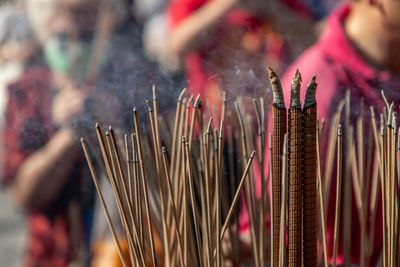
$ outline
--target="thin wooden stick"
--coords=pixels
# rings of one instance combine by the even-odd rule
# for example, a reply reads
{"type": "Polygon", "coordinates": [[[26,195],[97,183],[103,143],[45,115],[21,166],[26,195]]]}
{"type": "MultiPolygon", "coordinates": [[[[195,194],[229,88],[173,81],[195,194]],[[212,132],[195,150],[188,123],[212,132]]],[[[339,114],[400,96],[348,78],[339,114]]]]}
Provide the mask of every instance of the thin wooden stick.
{"type": "Polygon", "coordinates": [[[337,259],[338,240],[339,234],[340,211],[341,196],[342,178],[342,131],[341,124],[339,124],[337,136],[337,179],[336,200],[335,216],[334,237],[333,259],[333,265],[331,266],[336,267],[337,259]]]}
{"type": "Polygon", "coordinates": [[[124,267],[125,267],[129,266],[127,264],[119,243],[118,238],[115,233],[115,229],[112,222],[106,205],[99,185],[97,176],[91,159],[84,139],[82,137],[81,140],[81,144],[91,173],[96,189],[99,198],[106,217],[107,222],[109,227],[112,234],[113,239],[117,248],[118,253],[121,261],[124,267]]]}
{"type": "Polygon", "coordinates": [[[181,235],[179,229],[179,225],[176,211],[176,207],[172,191],[171,179],[170,174],[167,158],[167,151],[165,147],[162,147],[162,155],[164,168],[164,172],[166,177],[169,196],[170,202],[172,207],[172,211],[173,217],[175,221],[175,231],[178,238],[179,253],[180,259],[182,266],[184,266],[183,249],[182,240],[181,235]]]}
{"type": "Polygon", "coordinates": [[[320,214],[321,226],[323,245],[324,262],[324,266],[327,267],[329,266],[328,259],[328,248],[327,241],[326,224],[325,213],[324,200],[322,186],[323,186],[322,181],[322,174],[321,161],[320,142],[318,137],[319,135],[319,128],[317,123],[316,135],[317,157],[317,172],[318,186],[320,209],[320,214]]]}
{"type": "Polygon", "coordinates": [[[189,148],[190,146],[188,142],[185,144],[186,154],[186,159],[188,167],[189,188],[190,193],[190,197],[192,209],[193,218],[195,230],[198,254],[200,265],[201,267],[204,266],[203,261],[201,248],[202,248],[201,244],[200,233],[198,223],[199,222],[198,215],[196,209],[196,203],[194,191],[194,186],[192,177],[191,164],[191,158],[189,148]]]}
{"type": "Polygon", "coordinates": [[[231,205],[228,212],[225,222],[222,228],[220,237],[220,241],[222,241],[225,233],[232,217],[233,213],[240,196],[241,190],[243,186],[249,171],[256,152],[254,150],[251,154],[249,159],[247,163],[241,179],[239,185],[237,189],[231,205]]]}
{"type": "Polygon", "coordinates": [[[152,221],[150,211],[148,195],[147,184],[144,167],[143,154],[140,135],[138,123],[138,119],[137,115],[136,106],[133,110],[134,123],[135,127],[137,146],[138,153],[139,159],[139,163],[142,180],[142,184],[143,188],[145,204],[146,212],[148,223],[148,228],[150,239],[150,245],[152,261],[153,265],[156,267],[158,266],[157,263],[155,252],[154,242],[154,238],[152,228],[152,221]]]}

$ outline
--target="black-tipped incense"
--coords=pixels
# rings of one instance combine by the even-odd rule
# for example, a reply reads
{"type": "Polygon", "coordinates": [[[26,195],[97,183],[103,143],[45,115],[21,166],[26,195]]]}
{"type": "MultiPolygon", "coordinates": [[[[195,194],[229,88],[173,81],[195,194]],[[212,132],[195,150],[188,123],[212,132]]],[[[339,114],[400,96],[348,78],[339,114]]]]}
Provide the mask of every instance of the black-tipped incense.
{"type": "Polygon", "coordinates": [[[302,80],[300,72],[297,70],[296,69],[296,73],[292,81],[291,88],[291,93],[290,108],[294,108],[301,109],[300,94],[300,89],[302,80]]]}

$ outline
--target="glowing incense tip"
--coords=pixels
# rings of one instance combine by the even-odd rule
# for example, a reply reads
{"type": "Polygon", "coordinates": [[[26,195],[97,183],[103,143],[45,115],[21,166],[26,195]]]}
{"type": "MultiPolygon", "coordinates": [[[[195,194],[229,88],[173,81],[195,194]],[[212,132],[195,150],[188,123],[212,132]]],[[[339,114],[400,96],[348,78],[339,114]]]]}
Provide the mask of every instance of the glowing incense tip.
{"type": "Polygon", "coordinates": [[[268,71],[268,77],[272,88],[273,96],[273,103],[279,108],[285,108],[283,92],[281,83],[279,78],[277,74],[269,67],[267,67],[268,71]]]}
{"type": "Polygon", "coordinates": [[[304,104],[304,109],[307,108],[308,108],[316,104],[316,88],[317,90],[316,76],[314,75],[307,86],[306,94],[304,104]]]}
{"type": "Polygon", "coordinates": [[[296,73],[292,81],[291,88],[291,93],[290,108],[297,108],[301,109],[300,94],[301,81],[302,81],[300,73],[297,69],[296,72],[296,73]]]}

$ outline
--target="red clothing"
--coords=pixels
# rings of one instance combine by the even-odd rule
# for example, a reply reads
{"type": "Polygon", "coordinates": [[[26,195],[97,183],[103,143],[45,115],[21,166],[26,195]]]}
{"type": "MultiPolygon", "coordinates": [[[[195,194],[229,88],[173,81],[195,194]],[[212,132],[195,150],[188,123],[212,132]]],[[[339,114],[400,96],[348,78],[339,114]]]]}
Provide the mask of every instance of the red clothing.
{"type": "MultiPolygon", "coordinates": [[[[20,80],[9,86],[9,97],[6,112],[5,130],[3,135],[4,145],[2,163],[4,171],[2,181],[5,185],[12,183],[20,165],[27,157],[45,145],[55,131],[51,118],[51,104],[53,91],[50,85],[51,76],[47,70],[39,69],[32,69],[22,76],[20,80]]],[[[68,200],[77,193],[72,188],[76,187],[76,180],[71,179],[53,202],[44,210],[30,211],[27,215],[29,234],[25,266],[56,267],[66,266],[71,259],[71,248],[68,233],[68,225],[66,215],[66,211],[68,200]]]]}
{"type": "MultiPolygon", "coordinates": [[[[383,89],[389,101],[398,99],[400,91],[400,80],[388,71],[376,69],[368,64],[355,49],[347,38],[342,26],[343,22],[351,11],[350,5],[344,5],[332,12],[327,21],[326,29],[318,42],[303,53],[289,68],[283,77],[282,84],[284,91],[286,108],[288,108],[290,97],[290,84],[297,68],[302,73],[301,99],[304,100],[307,85],[313,75],[316,75],[318,85],[316,97],[320,119],[326,118],[326,128],[321,146],[323,160],[326,153],[329,129],[332,117],[337,108],[338,104],[345,96],[346,88],[351,91],[351,108],[350,121],[355,130],[355,123],[359,115],[361,99],[364,98],[365,125],[369,123],[370,114],[369,107],[374,104],[377,117],[385,105],[379,91],[383,89]]],[[[360,228],[358,213],[355,203],[354,193],[352,197],[351,254],[351,263],[359,263],[360,249],[360,228]]],[[[335,209],[336,187],[336,173],[333,169],[327,219],[328,250],[331,258],[333,251],[333,236],[335,209]]],[[[374,247],[371,262],[377,262],[382,248],[382,218],[381,201],[379,197],[375,223],[374,247]]],[[[343,236],[341,235],[339,240],[338,259],[339,264],[343,262],[343,236]]],[[[246,229],[247,216],[242,213],[242,230],[246,229]]],[[[272,130],[272,118],[270,113],[268,132],[272,130]]],[[[343,215],[343,194],[341,211],[343,215]]],[[[366,129],[364,134],[369,135],[366,129]]],[[[268,171],[269,165],[264,168],[268,171]]],[[[268,163],[268,152],[266,155],[268,163]]],[[[343,167],[346,161],[344,158],[343,167]]],[[[342,110],[342,120],[344,115],[342,110]]],[[[366,136],[364,140],[368,140],[366,136]]],[[[259,178],[257,182],[259,186],[259,178]]]]}
{"type": "MultiPolygon", "coordinates": [[[[201,93],[209,108],[219,103],[221,96],[221,91],[226,90],[228,98],[235,98],[240,94],[256,95],[264,91],[262,86],[265,82],[265,61],[278,69],[282,69],[282,65],[287,56],[285,43],[282,36],[272,27],[253,14],[245,10],[236,8],[227,13],[216,28],[215,32],[199,50],[190,52],[185,55],[184,60],[189,92],[195,94],[201,93]]],[[[195,11],[213,0],[173,0],[170,5],[168,14],[171,28],[175,27],[195,11]]]]}

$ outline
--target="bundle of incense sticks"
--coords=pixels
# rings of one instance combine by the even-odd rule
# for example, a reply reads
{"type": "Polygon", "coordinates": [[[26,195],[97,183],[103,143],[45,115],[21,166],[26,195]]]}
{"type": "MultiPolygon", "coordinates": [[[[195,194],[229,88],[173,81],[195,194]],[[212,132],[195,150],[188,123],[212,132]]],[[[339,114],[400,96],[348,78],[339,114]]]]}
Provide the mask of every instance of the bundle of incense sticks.
{"type": "MultiPolygon", "coordinates": [[[[257,150],[260,167],[264,165],[263,157],[264,131],[264,102],[260,98],[260,104],[253,98],[253,103],[258,119],[258,134],[254,135],[245,125],[239,102],[235,103],[237,118],[228,124],[225,119],[226,107],[225,94],[222,99],[221,120],[217,127],[213,127],[213,119],[209,118],[206,125],[200,95],[193,99],[193,95],[186,97],[184,89],[178,99],[173,133],[169,132],[163,117],[158,114],[156,92],[153,87],[153,103],[146,101],[151,132],[149,136],[141,133],[139,126],[138,112],[135,107],[133,111],[134,132],[129,137],[120,138],[111,126],[104,133],[98,122],[95,128],[102,159],[96,162],[101,168],[97,168],[91,158],[101,158],[95,155],[97,151],[89,140],[81,139],[83,149],[102,205],[123,266],[222,266],[228,261],[241,261],[238,247],[231,246],[227,257],[222,257],[222,245],[239,239],[233,236],[232,225],[238,225],[237,206],[244,187],[244,199],[249,216],[252,231],[251,252],[253,260],[257,266],[263,266],[266,260],[264,254],[268,242],[259,235],[267,232],[265,221],[267,203],[255,197],[254,175],[251,166],[257,150]],[[129,250],[129,258],[125,257],[120,245],[120,237],[116,235],[115,224],[110,217],[99,183],[98,169],[104,169],[114,193],[122,225],[129,250]],[[231,154],[231,148],[226,149],[224,142],[225,136],[231,136],[227,143],[236,145],[240,148],[237,155],[225,158],[224,150],[231,154]],[[235,177],[229,182],[233,184],[230,200],[222,184],[222,179],[229,179],[228,175],[235,177]],[[232,165],[238,172],[228,173],[225,169],[225,164],[232,165]],[[248,141],[249,135],[258,137],[259,143],[248,141]],[[231,126],[226,130],[225,124],[231,126]],[[199,132],[196,137],[196,126],[199,132]]],[[[263,195],[268,190],[262,188],[263,195]]]]}
{"type": "MultiPolygon", "coordinates": [[[[318,261],[317,252],[318,235],[317,218],[317,171],[316,160],[317,156],[316,143],[316,136],[317,116],[315,93],[316,89],[315,76],[310,82],[307,88],[305,103],[302,111],[300,99],[301,74],[297,70],[291,86],[291,93],[290,106],[288,112],[288,206],[288,248],[287,262],[288,266],[301,266],[304,262],[304,266],[317,266],[318,261]]],[[[286,133],[286,110],[284,105],[282,89],[278,76],[269,68],[269,76],[274,96],[274,104],[272,110],[273,119],[272,140],[272,173],[273,225],[274,231],[273,254],[274,266],[283,266],[285,245],[279,243],[286,241],[280,237],[285,226],[279,225],[286,220],[279,216],[286,216],[282,210],[281,199],[287,199],[279,194],[286,189],[281,187],[281,179],[285,179],[284,170],[281,159],[282,150],[286,150],[284,143],[284,137],[286,133]]]]}
{"type": "Polygon", "coordinates": [[[318,240],[322,245],[323,266],[328,266],[328,249],[333,251],[332,264],[336,266],[340,236],[349,225],[340,226],[341,206],[351,205],[345,197],[342,202],[342,181],[350,180],[355,199],[361,227],[360,258],[361,266],[371,265],[379,192],[382,197],[382,214],[383,234],[382,261],[384,266],[397,266],[400,260],[399,223],[400,132],[397,128],[397,118],[393,103],[389,105],[385,97],[386,107],[380,115],[380,128],[376,121],[375,110],[372,106],[368,132],[365,136],[366,115],[360,111],[355,133],[349,120],[350,106],[350,93],[339,105],[331,121],[325,157],[321,158],[321,140],[324,130],[324,119],[319,123],[317,116],[316,77],[312,78],[307,87],[303,109],[300,100],[301,75],[298,71],[292,81],[289,111],[285,106],[282,86],[276,73],[269,67],[268,72],[273,94],[272,117],[272,131],[269,135],[269,162],[264,162],[265,135],[264,131],[265,119],[263,98],[259,103],[253,99],[256,120],[244,115],[245,105],[240,101],[236,102],[234,111],[228,110],[224,93],[222,99],[220,122],[215,122],[212,117],[206,118],[200,96],[186,96],[184,89],[178,98],[175,117],[170,126],[165,116],[159,114],[155,88],[153,88],[153,102],[146,101],[150,134],[145,134],[140,130],[137,109],[133,110],[134,132],[121,138],[111,126],[104,132],[98,123],[96,129],[99,150],[89,140],[80,139],[112,235],[123,266],[224,266],[232,262],[237,265],[243,262],[243,251],[245,247],[239,241],[238,201],[242,198],[249,218],[250,253],[254,266],[264,266],[269,260],[272,266],[316,266],[318,262],[318,240]],[[111,218],[99,184],[98,170],[104,170],[100,175],[108,180],[113,191],[124,235],[118,237],[115,222],[111,218]],[[328,248],[326,228],[326,209],[330,196],[330,185],[336,167],[336,195],[335,214],[333,246],[328,248]],[[255,170],[258,166],[261,174],[261,198],[255,196],[255,170]],[[347,113],[344,127],[340,124],[342,110],[345,105],[347,113]],[[125,255],[121,248],[121,239],[127,242],[129,255],[125,255]],[[265,217],[271,216],[271,229],[266,229],[265,217]],[[264,177],[263,166],[269,166],[269,175],[264,177]],[[367,153],[364,153],[364,138],[368,138],[367,153]],[[267,196],[267,183],[271,183],[271,196],[267,196]],[[259,126],[257,132],[252,130],[255,123],[259,126]],[[256,157],[258,165],[252,164],[256,157]],[[266,248],[270,245],[271,254],[266,248]]]}

